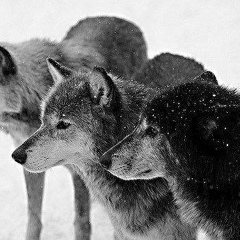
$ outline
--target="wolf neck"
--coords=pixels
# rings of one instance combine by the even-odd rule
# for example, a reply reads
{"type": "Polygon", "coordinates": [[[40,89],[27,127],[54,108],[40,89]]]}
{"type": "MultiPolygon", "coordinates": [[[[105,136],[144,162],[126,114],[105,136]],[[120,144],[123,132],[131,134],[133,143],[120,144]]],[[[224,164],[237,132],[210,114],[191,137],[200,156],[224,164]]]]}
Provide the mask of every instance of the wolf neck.
{"type": "MultiPolygon", "coordinates": [[[[162,179],[156,179],[149,181],[124,181],[114,176],[105,170],[97,163],[99,156],[104,152],[97,152],[95,158],[96,159],[89,160],[87,164],[77,166],[79,171],[83,173],[86,183],[95,195],[110,212],[116,211],[121,214],[121,222],[130,223],[130,228],[133,227],[132,232],[138,228],[143,230],[149,227],[149,218],[152,225],[155,225],[161,218],[165,216],[167,212],[172,212],[173,206],[172,196],[168,189],[166,181],[162,179]],[[131,220],[126,219],[128,215],[132,216],[131,220]]],[[[119,130],[119,138],[114,140],[118,140],[131,132],[138,121],[139,113],[140,109],[148,98],[148,94],[154,90],[146,90],[146,87],[142,86],[138,87],[130,84],[130,86],[124,88],[124,96],[123,102],[126,107],[123,107],[122,116],[123,121],[119,130]]],[[[121,84],[127,84],[125,83],[119,83],[120,92],[123,88],[121,84]]],[[[100,142],[104,139],[103,138],[96,140],[100,142]]],[[[109,139],[105,141],[111,141],[109,139]]],[[[107,147],[111,147],[114,143],[112,145],[107,147]]]]}
{"type": "MultiPolygon", "coordinates": [[[[91,191],[95,196],[107,210],[111,217],[121,224],[131,232],[140,231],[144,232],[154,226],[169,213],[174,215],[173,210],[172,194],[168,190],[167,183],[162,179],[156,179],[148,182],[142,181],[124,181],[112,175],[106,171],[97,163],[90,160],[89,164],[84,166],[84,170],[80,167],[77,166],[77,170],[83,177],[87,186],[91,189],[91,191]]],[[[98,157],[93,161],[98,161],[98,157]]]]}

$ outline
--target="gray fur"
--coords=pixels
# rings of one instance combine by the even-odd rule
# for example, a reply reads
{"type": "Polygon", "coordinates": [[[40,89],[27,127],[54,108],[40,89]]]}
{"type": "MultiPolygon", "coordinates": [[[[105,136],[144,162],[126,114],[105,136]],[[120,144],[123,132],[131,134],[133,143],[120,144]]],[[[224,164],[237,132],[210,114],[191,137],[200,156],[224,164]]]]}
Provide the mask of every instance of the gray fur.
{"type": "MultiPolygon", "coordinates": [[[[164,179],[160,178],[149,181],[124,181],[112,175],[103,169],[98,162],[98,158],[108,149],[132,131],[138,120],[140,110],[152,95],[156,94],[157,90],[151,89],[132,81],[124,81],[113,76],[107,74],[101,69],[94,69],[93,71],[73,72],[69,77],[63,77],[61,82],[52,89],[42,105],[42,117],[43,125],[37,132],[17,149],[13,152],[13,158],[17,161],[22,163],[24,167],[31,171],[41,172],[60,164],[73,164],[78,172],[83,175],[87,186],[106,209],[111,219],[116,233],[119,239],[128,240],[147,240],[163,239],[168,240],[179,239],[186,240],[195,239],[195,229],[182,222],[177,213],[177,208],[173,201],[173,197],[164,179]]],[[[61,74],[61,67],[55,70],[61,74]]]]}
{"type": "MultiPolygon", "coordinates": [[[[129,76],[133,73],[134,69],[139,68],[146,59],[146,47],[144,39],[141,32],[138,27],[127,21],[118,18],[110,17],[95,17],[82,20],[69,31],[64,39],[60,43],[52,42],[46,39],[34,39],[18,44],[0,43],[4,50],[0,52],[0,124],[3,130],[11,135],[17,147],[26,139],[40,126],[40,103],[53,84],[53,81],[47,67],[46,58],[51,57],[66,65],[71,68],[85,70],[97,65],[103,66],[117,74],[124,76],[129,76]],[[10,65],[14,62],[16,71],[6,71],[6,67],[10,65]],[[4,54],[7,50],[9,54],[4,54]]],[[[35,175],[25,172],[25,176],[28,192],[28,197],[29,219],[26,240],[39,240],[41,231],[41,225],[42,184],[44,184],[44,174],[35,175]],[[33,185],[38,187],[34,189],[33,185]]],[[[78,175],[75,174],[70,166],[74,182],[76,199],[75,203],[77,213],[75,222],[76,230],[75,239],[89,239],[90,232],[89,219],[88,191],[78,175]]]]}

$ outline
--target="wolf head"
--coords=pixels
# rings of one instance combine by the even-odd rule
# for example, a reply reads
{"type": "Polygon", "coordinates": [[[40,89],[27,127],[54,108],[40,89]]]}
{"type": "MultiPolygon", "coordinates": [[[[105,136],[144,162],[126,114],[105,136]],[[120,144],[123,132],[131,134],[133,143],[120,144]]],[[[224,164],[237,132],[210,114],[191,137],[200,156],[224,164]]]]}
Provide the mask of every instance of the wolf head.
{"type": "Polygon", "coordinates": [[[150,126],[147,122],[147,118],[142,116],[138,126],[136,127],[134,131],[117,144],[110,149],[100,158],[100,162],[103,166],[105,168],[114,175],[125,180],[146,179],[161,177],[163,177],[162,173],[164,169],[164,157],[168,157],[168,145],[166,139],[164,135],[159,133],[159,127],[155,124],[150,126]],[[162,170],[158,171],[161,166],[162,170]]]}
{"type": "Polygon", "coordinates": [[[53,83],[53,81],[47,67],[46,58],[49,56],[55,56],[57,60],[61,58],[58,52],[58,47],[56,44],[46,40],[33,39],[28,41],[13,45],[14,44],[1,43],[0,50],[0,126],[9,133],[10,133],[17,145],[26,139],[35,131],[40,127],[40,102],[49,90],[53,83]]]}
{"type": "Polygon", "coordinates": [[[76,72],[71,70],[61,65],[52,59],[47,59],[50,72],[55,82],[55,86],[51,90],[49,94],[42,105],[42,124],[39,130],[35,133],[17,149],[13,153],[12,157],[30,171],[37,172],[42,171],[59,164],[75,163],[84,164],[90,160],[94,159],[97,154],[108,147],[112,142],[111,136],[118,131],[118,123],[120,118],[121,108],[121,100],[117,89],[110,75],[107,74],[103,68],[95,67],[92,71],[76,72]]]}
{"type": "MultiPolygon", "coordinates": [[[[206,179],[217,175],[220,182],[228,179],[239,178],[239,164],[237,163],[240,156],[240,132],[239,128],[240,112],[240,97],[234,92],[211,83],[201,82],[193,82],[178,86],[168,91],[157,97],[151,102],[147,106],[140,119],[139,125],[133,132],[120,142],[105,153],[100,159],[103,166],[116,176],[126,180],[141,179],[149,179],[159,177],[163,177],[167,178],[176,175],[185,177],[188,176],[193,176],[200,179],[206,179]]],[[[209,78],[215,75],[208,74],[209,78]]]]}

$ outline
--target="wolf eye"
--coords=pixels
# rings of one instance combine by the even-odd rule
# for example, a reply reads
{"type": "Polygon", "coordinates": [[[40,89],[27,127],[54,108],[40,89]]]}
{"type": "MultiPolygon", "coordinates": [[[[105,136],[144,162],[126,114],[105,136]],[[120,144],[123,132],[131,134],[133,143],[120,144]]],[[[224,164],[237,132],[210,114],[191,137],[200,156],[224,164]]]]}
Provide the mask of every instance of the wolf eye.
{"type": "Polygon", "coordinates": [[[72,123],[61,121],[59,121],[56,127],[57,129],[62,130],[67,129],[71,124],[72,123]]]}
{"type": "Polygon", "coordinates": [[[154,137],[159,133],[159,129],[158,128],[153,126],[151,126],[147,127],[147,129],[145,131],[146,135],[148,135],[152,137],[154,137]]]}

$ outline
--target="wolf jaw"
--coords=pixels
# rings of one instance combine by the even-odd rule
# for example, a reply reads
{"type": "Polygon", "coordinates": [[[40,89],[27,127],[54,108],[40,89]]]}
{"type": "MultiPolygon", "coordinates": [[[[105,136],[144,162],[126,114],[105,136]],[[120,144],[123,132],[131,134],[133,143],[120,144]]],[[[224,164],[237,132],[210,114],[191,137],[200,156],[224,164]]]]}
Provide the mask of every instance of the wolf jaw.
{"type": "Polygon", "coordinates": [[[53,60],[48,60],[50,67],[55,82],[61,82],[53,88],[43,105],[42,126],[43,132],[41,129],[18,148],[13,154],[14,159],[26,166],[32,159],[42,156],[42,158],[38,158],[39,162],[44,162],[44,156],[55,165],[59,160],[66,159],[62,164],[74,164],[76,171],[83,175],[86,183],[96,197],[106,208],[120,239],[181,239],[195,239],[195,230],[181,222],[176,212],[176,207],[173,202],[172,195],[165,180],[160,178],[149,181],[124,181],[113,176],[101,167],[98,160],[102,153],[129,133],[138,120],[139,110],[151,95],[155,94],[157,90],[149,89],[134,82],[126,82],[107,74],[102,68],[95,68],[91,73],[72,72],[71,76],[65,74],[60,65],[56,64],[51,64],[53,60]],[[55,146],[59,147],[56,151],[61,158],[55,159],[55,146]],[[81,134],[85,135],[84,139],[78,140],[81,134]],[[87,157],[82,157],[83,152],[87,157]],[[80,145],[81,151],[77,150],[80,145]]]}

